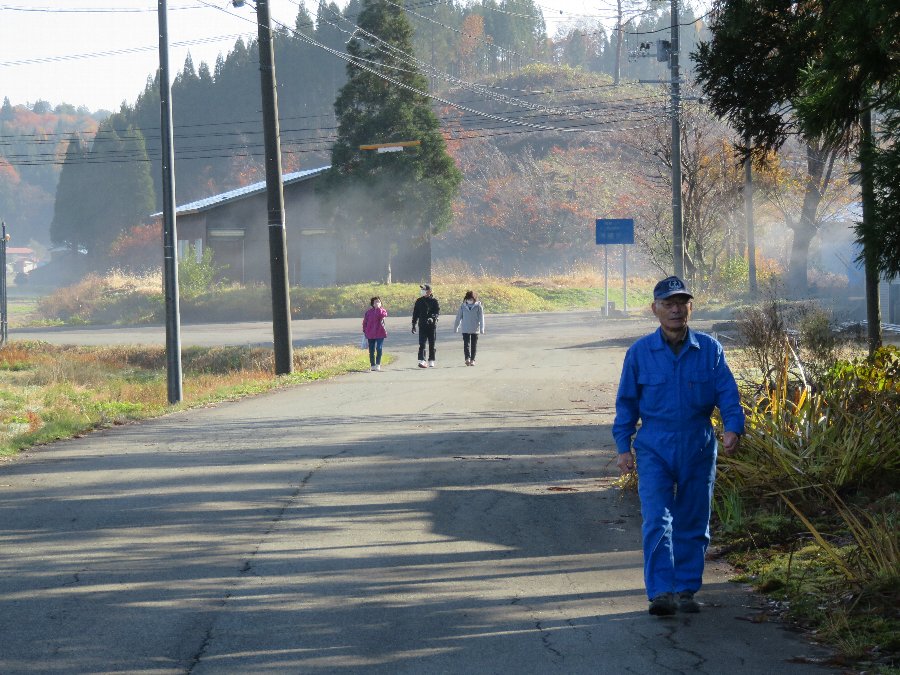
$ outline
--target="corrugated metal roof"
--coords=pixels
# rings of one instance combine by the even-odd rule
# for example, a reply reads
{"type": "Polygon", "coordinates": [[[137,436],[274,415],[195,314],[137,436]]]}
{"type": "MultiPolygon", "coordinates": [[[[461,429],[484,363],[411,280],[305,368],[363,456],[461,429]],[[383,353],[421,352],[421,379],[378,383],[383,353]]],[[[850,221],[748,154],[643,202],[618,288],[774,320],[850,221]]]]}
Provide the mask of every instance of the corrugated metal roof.
{"type": "MultiPolygon", "coordinates": [[[[194,214],[255,194],[264,192],[266,188],[266,181],[255,183],[176,207],[176,216],[194,214]]],[[[318,168],[284,174],[282,178],[283,185],[288,185],[306,180],[321,174],[328,170],[330,165],[318,168]]],[[[163,212],[158,212],[151,215],[151,217],[161,217],[163,212]]]]}

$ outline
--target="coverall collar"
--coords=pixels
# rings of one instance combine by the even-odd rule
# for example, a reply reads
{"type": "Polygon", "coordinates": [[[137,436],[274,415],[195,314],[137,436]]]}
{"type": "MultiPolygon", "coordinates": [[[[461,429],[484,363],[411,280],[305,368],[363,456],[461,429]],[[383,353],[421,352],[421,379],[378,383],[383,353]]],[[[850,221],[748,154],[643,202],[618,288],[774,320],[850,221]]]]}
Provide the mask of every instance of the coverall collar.
{"type": "Polygon", "coordinates": [[[650,345],[651,349],[656,350],[664,350],[671,354],[673,358],[678,358],[687,351],[685,347],[696,349],[700,349],[700,345],[693,330],[688,327],[684,342],[684,344],[677,357],[672,351],[667,342],[662,330],[662,327],[658,327],[652,338],[650,345]]]}

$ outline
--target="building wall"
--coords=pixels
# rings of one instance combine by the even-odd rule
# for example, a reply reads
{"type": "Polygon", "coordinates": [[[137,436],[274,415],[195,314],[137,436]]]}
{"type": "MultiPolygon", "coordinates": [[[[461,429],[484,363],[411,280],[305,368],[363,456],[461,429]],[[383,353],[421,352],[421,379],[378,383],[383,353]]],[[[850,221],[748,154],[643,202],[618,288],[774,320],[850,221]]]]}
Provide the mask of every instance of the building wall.
{"type": "MultiPolygon", "coordinates": [[[[338,233],[321,211],[319,198],[315,191],[316,182],[314,178],[284,186],[288,271],[290,283],[311,287],[327,286],[343,283],[379,281],[384,278],[384,253],[376,251],[380,241],[371,235],[338,233]]],[[[177,219],[178,239],[193,242],[198,239],[213,250],[215,264],[226,266],[222,276],[226,279],[247,283],[269,283],[271,276],[269,257],[267,200],[264,192],[209,207],[201,212],[179,215],[177,219]]],[[[392,281],[420,282],[430,279],[431,263],[431,249],[429,238],[411,236],[399,239],[393,254],[392,281]]]]}

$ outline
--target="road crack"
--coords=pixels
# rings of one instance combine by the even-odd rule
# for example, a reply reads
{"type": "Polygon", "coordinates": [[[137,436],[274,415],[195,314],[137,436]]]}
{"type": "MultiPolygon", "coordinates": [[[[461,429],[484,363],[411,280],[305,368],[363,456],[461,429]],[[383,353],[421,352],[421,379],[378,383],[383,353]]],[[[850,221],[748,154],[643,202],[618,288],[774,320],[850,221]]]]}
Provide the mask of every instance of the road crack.
{"type": "Polygon", "coordinates": [[[295,488],[283,501],[274,516],[270,519],[266,528],[256,545],[237,570],[237,574],[229,583],[230,588],[216,603],[216,607],[209,617],[199,645],[190,658],[185,673],[189,675],[199,665],[213,641],[214,629],[219,617],[223,612],[234,594],[234,590],[243,579],[254,572],[254,562],[266,541],[269,537],[285,519],[285,514],[295,505],[304,489],[316,474],[324,468],[330,460],[346,454],[350,450],[345,448],[341,451],[320,457],[318,463],[303,476],[295,488]]]}

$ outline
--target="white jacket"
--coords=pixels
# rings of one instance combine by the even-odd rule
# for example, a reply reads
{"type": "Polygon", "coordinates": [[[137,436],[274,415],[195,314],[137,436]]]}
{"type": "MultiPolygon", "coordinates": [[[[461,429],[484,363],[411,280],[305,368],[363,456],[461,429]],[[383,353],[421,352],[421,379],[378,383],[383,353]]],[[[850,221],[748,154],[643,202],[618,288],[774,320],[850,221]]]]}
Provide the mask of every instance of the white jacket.
{"type": "Polygon", "coordinates": [[[456,316],[454,327],[455,332],[460,332],[460,327],[462,333],[477,333],[484,334],[485,330],[484,315],[483,307],[480,301],[476,301],[474,304],[470,305],[463,302],[460,307],[456,316]]]}

